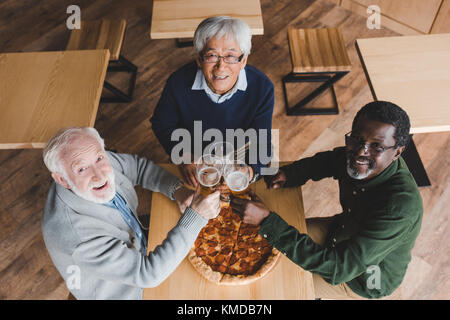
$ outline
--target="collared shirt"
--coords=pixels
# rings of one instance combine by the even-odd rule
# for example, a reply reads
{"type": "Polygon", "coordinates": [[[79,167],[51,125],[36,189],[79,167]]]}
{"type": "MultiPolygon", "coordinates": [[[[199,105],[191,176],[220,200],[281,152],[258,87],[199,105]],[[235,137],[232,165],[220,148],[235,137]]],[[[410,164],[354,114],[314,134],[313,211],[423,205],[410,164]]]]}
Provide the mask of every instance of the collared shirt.
{"type": "Polygon", "coordinates": [[[104,205],[117,209],[120,213],[122,217],[127,224],[134,232],[136,236],[139,240],[141,244],[141,251],[146,255],[147,251],[146,240],[145,234],[143,233],[139,223],[129,207],[125,200],[117,191],[113,199],[104,205]]]}
{"type": "Polygon", "coordinates": [[[279,250],[304,269],[318,274],[325,280],[334,285],[345,282],[355,293],[368,298],[377,298],[391,294],[401,284],[411,257],[411,251],[419,233],[423,211],[422,200],[416,184],[404,161],[400,156],[381,173],[368,181],[352,179],[347,175],[345,147],[318,153],[312,157],[302,159],[279,169],[284,172],[287,178],[285,188],[302,185],[311,179],[315,181],[332,176],[339,181],[340,201],[343,213],[335,215],[328,231],[324,248],[315,244],[308,235],[299,233],[295,228],[291,227],[279,216],[273,212],[261,223],[260,233],[279,250]],[[373,270],[377,270],[377,281],[373,284],[374,274],[373,270]]]}
{"type": "Polygon", "coordinates": [[[238,79],[235,85],[231,90],[226,93],[222,95],[214,93],[209,87],[207,83],[203,73],[201,69],[198,69],[196,75],[194,83],[191,89],[194,90],[204,90],[208,96],[213,102],[217,103],[221,103],[231,98],[238,90],[245,91],[247,88],[247,79],[245,69],[241,69],[239,74],[238,79]]]}

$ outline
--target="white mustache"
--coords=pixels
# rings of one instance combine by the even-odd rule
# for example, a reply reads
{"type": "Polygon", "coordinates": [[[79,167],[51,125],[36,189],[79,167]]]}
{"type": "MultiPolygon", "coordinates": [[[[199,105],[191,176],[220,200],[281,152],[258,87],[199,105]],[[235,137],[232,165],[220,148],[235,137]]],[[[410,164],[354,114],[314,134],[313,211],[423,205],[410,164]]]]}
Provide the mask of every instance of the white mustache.
{"type": "Polygon", "coordinates": [[[105,186],[108,182],[108,186],[110,186],[112,181],[114,180],[114,175],[113,171],[107,173],[104,181],[100,183],[98,182],[94,182],[89,185],[89,189],[91,190],[95,188],[99,188],[105,186]]]}
{"type": "Polygon", "coordinates": [[[97,184],[90,186],[91,189],[95,188],[95,189],[99,188],[103,186],[108,182],[106,180],[104,183],[100,184],[97,185],[97,184]]]}

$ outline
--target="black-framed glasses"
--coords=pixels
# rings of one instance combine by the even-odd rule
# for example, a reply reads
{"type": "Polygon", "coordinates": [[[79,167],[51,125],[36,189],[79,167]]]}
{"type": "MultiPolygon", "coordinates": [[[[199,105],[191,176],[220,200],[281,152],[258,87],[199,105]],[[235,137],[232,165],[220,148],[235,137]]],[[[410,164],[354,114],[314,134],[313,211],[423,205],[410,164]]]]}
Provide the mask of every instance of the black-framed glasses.
{"type": "Polygon", "coordinates": [[[356,137],[351,135],[352,133],[353,132],[348,132],[345,136],[345,140],[346,146],[354,150],[358,150],[362,147],[364,147],[364,150],[369,152],[372,156],[375,156],[386,151],[386,150],[395,148],[398,146],[396,145],[388,147],[382,145],[378,143],[370,143],[370,144],[363,141],[361,137],[356,137]]]}
{"type": "Polygon", "coordinates": [[[202,61],[206,63],[216,63],[221,59],[223,59],[224,62],[228,64],[235,64],[239,62],[243,59],[244,55],[243,53],[240,57],[239,55],[239,57],[231,55],[225,56],[221,56],[213,54],[209,54],[201,56],[202,61]]]}

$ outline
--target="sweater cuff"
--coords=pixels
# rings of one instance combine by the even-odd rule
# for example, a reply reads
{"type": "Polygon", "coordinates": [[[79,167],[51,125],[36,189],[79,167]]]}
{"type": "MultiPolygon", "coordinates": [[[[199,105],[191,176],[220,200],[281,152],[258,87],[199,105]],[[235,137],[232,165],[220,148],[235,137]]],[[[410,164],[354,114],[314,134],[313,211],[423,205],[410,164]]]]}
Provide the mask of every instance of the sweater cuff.
{"type": "Polygon", "coordinates": [[[209,220],[205,219],[199,215],[196,211],[189,207],[184,211],[183,215],[180,219],[178,223],[178,226],[182,227],[187,230],[191,233],[197,236],[201,229],[207,224],[209,220]]]}
{"type": "Polygon", "coordinates": [[[185,184],[181,181],[181,180],[177,178],[177,179],[173,184],[169,186],[168,191],[168,195],[171,200],[175,200],[174,195],[175,191],[176,191],[185,184]]]}
{"type": "Polygon", "coordinates": [[[262,221],[260,226],[259,233],[274,246],[276,247],[276,243],[278,242],[279,238],[280,231],[290,226],[275,212],[270,212],[270,214],[262,221]]]}

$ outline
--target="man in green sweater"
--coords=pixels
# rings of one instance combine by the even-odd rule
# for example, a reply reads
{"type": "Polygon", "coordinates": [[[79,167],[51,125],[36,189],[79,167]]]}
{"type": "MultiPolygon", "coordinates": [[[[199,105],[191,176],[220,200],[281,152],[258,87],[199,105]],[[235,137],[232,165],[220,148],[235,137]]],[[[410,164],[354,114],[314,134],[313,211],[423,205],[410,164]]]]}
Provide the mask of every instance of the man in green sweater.
{"type": "Polygon", "coordinates": [[[277,213],[271,212],[257,196],[252,193],[252,200],[233,199],[232,207],[243,215],[244,223],[260,224],[260,234],[296,264],[313,273],[316,297],[340,299],[353,298],[379,298],[390,295],[401,284],[411,257],[411,252],[420,229],[423,212],[422,200],[416,184],[404,161],[400,156],[409,140],[410,123],[407,114],[399,107],[389,102],[378,101],[367,104],[357,113],[352,125],[352,131],[345,135],[345,147],[338,147],[332,151],[322,152],[280,168],[278,174],[265,178],[268,188],[293,187],[301,186],[310,179],[316,181],[330,176],[339,181],[340,201],[343,212],[332,217],[307,219],[308,234],[303,234],[293,227],[288,225],[277,213]]]}

